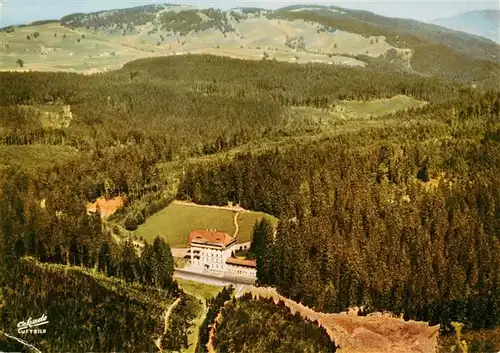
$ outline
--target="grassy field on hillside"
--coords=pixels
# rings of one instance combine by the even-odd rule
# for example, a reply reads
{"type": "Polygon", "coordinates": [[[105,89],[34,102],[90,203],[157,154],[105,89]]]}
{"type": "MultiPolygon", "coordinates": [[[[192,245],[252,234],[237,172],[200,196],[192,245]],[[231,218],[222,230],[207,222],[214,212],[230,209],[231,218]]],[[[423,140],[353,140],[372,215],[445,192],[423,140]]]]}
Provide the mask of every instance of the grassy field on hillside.
{"type": "Polygon", "coordinates": [[[118,69],[123,63],[147,55],[141,51],[125,46],[111,36],[97,33],[85,29],[73,30],[58,24],[41,25],[16,28],[13,33],[0,32],[0,42],[3,44],[0,63],[0,69],[14,69],[18,67],[16,60],[21,59],[24,63],[24,69],[39,70],[65,70],[84,71],[92,69],[118,69]]]}
{"type": "Polygon", "coordinates": [[[183,205],[173,203],[166,208],[148,218],[133,234],[139,237],[141,236],[150,243],[158,235],[164,237],[171,247],[188,247],[188,237],[190,232],[195,229],[215,229],[226,232],[231,235],[235,232],[235,227],[233,222],[234,214],[232,211],[183,205]]]}
{"type": "Polygon", "coordinates": [[[215,297],[219,292],[223,288],[220,286],[210,285],[196,282],[178,278],[174,279],[177,281],[179,285],[185,292],[190,294],[199,296],[208,299],[215,297]]]}
{"type": "MultiPolygon", "coordinates": [[[[148,218],[144,224],[140,225],[138,229],[131,233],[138,237],[141,237],[151,243],[157,235],[164,237],[171,247],[188,247],[188,238],[191,231],[197,229],[215,229],[233,235],[235,231],[234,219],[235,211],[211,207],[201,207],[190,205],[172,203],[166,208],[148,218]]],[[[239,228],[238,243],[250,241],[252,234],[255,221],[266,215],[262,213],[247,211],[238,216],[239,228]]]]}
{"type": "Polygon", "coordinates": [[[49,167],[53,165],[57,162],[66,161],[72,159],[78,154],[78,149],[68,146],[44,145],[40,145],[0,146],[0,169],[4,166],[17,166],[26,169],[31,169],[39,167],[49,167]]]}
{"type": "MultiPolygon", "coordinates": [[[[302,140],[311,139],[315,140],[334,135],[343,134],[352,131],[357,131],[362,129],[373,128],[395,124],[400,124],[400,120],[388,115],[399,111],[425,106],[426,102],[403,95],[398,95],[391,98],[365,101],[342,101],[335,106],[324,109],[304,106],[289,107],[286,118],[286,127],[288,135],[280,138],[280,147],[288,144],[285,140],[289,139],[296,140],[302,140]],[[309,132],[304,135],[304,131],[309,132]]],[[[259,148],[266,145],[264,143],[260,143],[259,148]]]]}
{"type": "MultiPolygon", "coordinates": [[[[147,57],[180,54],[211,54],[243,59],[260,60],[265,56],[272,60],[302,63],[315,62],[356,66],[365,66],[365,62],[349,56],[360,54],[376,56],[384,53],[391,48],[382,37],[375,44],[376,39],[342,31],[318,34],[317,25],[300,20],[293,21],[259,18],[252,18],[239,21],[230,21],[236,32],[224,33],[210,29],[170,36],[164,31],[152,33],[144,27],[137,26],[135,33],[111,33],[106,30],[81,27],[73,29],[54,23],[16,28],[12,33],[0,32],[1,54],[0,69],[13,70],[69,71],[86,72],[117,69],[126,63],[135,59],[147,57]],[[308,50],[297,52],[286,45],[288,36],[293,37],[304,36],[308,50]],[[23,61],[24,67],[20,68],[17,63],[18,58],[23,61]]],[[[183,21],[170,24],[184,26],[183,21]]]]}
{"type": "Polygon", "coordinates": [[[276,218],[261,212],[255,212],[246,212],[239,214],[238,219],[239,228],[239,232],[237,238],[239,244],[244,242],[251,241],[252,238],[253,228],[256,222],[257,221],[265,217],[270,220],[274,227],[277,227],[278,220],[276,218]]]}
{"type": "Polygon", "coordinates": [[[388,99],[383,99],[360,102],[362,101],[345,101],[340,104],[339,107],[346,112],[355,114],[361,117],[364,116],[379,116],[392,113],[401,110],[405,110],[411,108],[423,107],[427,103],[404,95],[399,95],[388,99]]]}
{"type": "Polygon", "coordinates": [[[68,127],[71,122],[72,118],[71,108],[69,105],[53,104],[46,104],[42,105],[38,105],[30,106],[28,105],[19,107],[24,109],[27,115],[33,115],[38,116],[43,128],[55,128],[55,129],[68,127]]]}

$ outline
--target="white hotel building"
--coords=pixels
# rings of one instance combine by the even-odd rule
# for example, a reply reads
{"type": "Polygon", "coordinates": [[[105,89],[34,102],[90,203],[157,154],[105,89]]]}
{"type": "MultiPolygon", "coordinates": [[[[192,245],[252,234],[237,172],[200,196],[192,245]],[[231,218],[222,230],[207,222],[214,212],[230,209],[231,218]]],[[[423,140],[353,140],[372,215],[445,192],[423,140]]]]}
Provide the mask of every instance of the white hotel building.
{"type": "Polygon", "coordinates": [[[188,251],[186,257],[190,259],[191,264],[205,271],[213,272],[226,275],[239,276],[256,279],[256,260],[244,260],[232,256],[232,252],[236,250],[236,239],[224,232],[220,232],[213,230],[195,230],[190,233],[189,238],[190,249],[188,251]]]}

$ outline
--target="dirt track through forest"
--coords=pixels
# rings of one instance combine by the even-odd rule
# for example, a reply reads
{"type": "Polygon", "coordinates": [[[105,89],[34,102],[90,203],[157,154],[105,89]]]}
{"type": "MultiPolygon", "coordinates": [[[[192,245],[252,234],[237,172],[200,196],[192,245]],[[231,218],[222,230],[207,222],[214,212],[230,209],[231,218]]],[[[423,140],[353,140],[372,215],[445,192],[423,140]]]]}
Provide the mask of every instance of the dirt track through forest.
{"type": "MultiPolygon", "coordinates": [[[[208,353],[216,353],[216,350],[214,346],[215,333],[217,328],[217,326],[220,322],[222,318],[222,310],[220,310],[215,319],[213,324],[212,325],[209,329],[209,336],[208,341],[206,346],[208,353]]],[[[224,306],[231,301],[229,300],[224,303],[224,306]]]]}
{"type": "MultiPolygon", "coordinates": [[[[182,297],[178,297],[168,308],[164,313],[164,334],[167,334],[168,330],[168,328],[169,318],[171,313],[175,307],[180,301],[182,297]]],[[[155,345],[156,345],[160,352],[163,351],[161,341],[161,337],[160,337],[154,341],[155,345]]]]}
{"type": "Polygon", "coordinates": [[[172,303],[166,311],[164,317],[164,333],[166,334],[168,330],[169,318],[173,309],[177,306],[181,299],[181,297],[179,297],[172,303]]]}

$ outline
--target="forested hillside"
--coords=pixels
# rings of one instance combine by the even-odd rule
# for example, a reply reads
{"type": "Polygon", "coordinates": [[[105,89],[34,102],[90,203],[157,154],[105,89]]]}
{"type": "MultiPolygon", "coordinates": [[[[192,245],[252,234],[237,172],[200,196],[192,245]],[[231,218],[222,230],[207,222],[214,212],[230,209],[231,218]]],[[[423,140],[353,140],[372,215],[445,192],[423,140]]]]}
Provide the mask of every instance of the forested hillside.
{"type": "MultiPolygon", "coordinates": [[[[22,237],[31,254],[39,238],[43,238],[49,256],[53,255],[59,245],[67,250],[73,237],[84,251],[97,255],[102,244],[102,232],[109,241],[109,232],[103,232],[99,219],[85,214],[85,204],[101,196],[109,197],[125,194],[132,209],[147,217],[175,195],[186,158],[200,158],[229,152],[236,148],[252,148],[266,142],[280,144],[283,139],[295,138],[299,143],[305,133],[313,139],[342,131],[345,120],[329,111],[346,99],[363,100],[405,94],[424,101],[439,102],[457,95],[459,89],[442,80],[394,73],[389,74],[349,68],[335,69],[320,65],[299,66],[285,63],[242,61],[212,56],[189,56],[142,60],[130,63],[121,71],[93,76],[58,73],[0,73],[3,84],[0,88],[0,148],[23,156],[21,160],[26,160],[32,150],[42,148],[58,162],[50,164],[36,154],[24,164],[10,165],[3,160],[1,197],[9,203],[14,233],[22,237]],[[61,107],[70,106],[72,114],[68,125],[43,126],[40,110],[46,107],[61,107]],[[295,115],[293,107],[307,108],[308,116],[324,109],[327,115],[325,122],[295,115]],[[53,154],[70,148],[72,153],[60,158],[53,154]]],[[[354,121],[353,128],[358,129],[366,124],[354,121]]],[[[382,120],[373,120],[377,124],[385,124],[382,120]]]]}
{"type": "MultiPolygon", "coordinates": [[[[267,16],[274,18],[280,18],[293,20],[298,19],[318,23],[327,27],[360,34],[364,36],[382,35],[386,38],[387,42],[397,48],[410,48],[413,52],[410,62],[410,72],[420,73],[424,75],[435,75],[463,81],[487,81],[495,85],[500,73],[498,63],[500,59],[498,45],[490,41],[412,20],[382,17],[369,12],[343,9],[336,7],[323,7],[302,9],[299,5],[278,10],[267,16]],[[492,74],[496,80],[490,79],[492,74]]],[[[375,59],[362,55],[363,59],[380,69],[380,62],[386,62],[397,63],[398,55],[386,53],[384,57],[375,59]]],[[[408,71],[404,64],[400,65],[399,70],[408,71]]]]}
{"type": "Polygon", "coordinates": [[[233,299],[222,309],[220,322],[217,326],[214,339],[215,352],[245,352],[306,353],[317,353],[324,352],[332,353],[336,351],[335,343],[331,341],[325,329],[305,320],[297,312],[294,316],[283,303],[274,304],[273,299],[253,299],[251,294],[246,294],[237,300],[233,299]]]}
{"type": "MultiPolygon", "coordinates": [[[[64,352],[111,351],[134,352],[140,351],[151,352],[157,350],[155,340],[160,340],[163,347],[173,350],[178,350],[187,346],[187,327],[184,321],[193,318],[190,306],[178,306],[185,312],[178,312],[171,316],[169,333],[165,334],[163,324],[163,313],[179,294],[175,291],[166,291],[137,284],[127,284],[123,281],[96,274],[79,267],[70,267],[62,265],[42,264],[32,258],[22,258],[20,265],[9,269],[9,280],[3,294],[1,331],[17,336],[17,323],[26,320],[30,317],[34,319],[45,314],[49,323],[44,327],[46,334],[28,334],[23,337],[41,350],[49,352],[64,352]]],[[[16,341],[0,335],[0,349],[9,351],[22,349],[16,341]]],[[[184,295],[184,301],[189,299],[184,295]]]]}
{"type": "Polygon", "coordinates": [[[385,309],[402,313],[408,318],[440,323],[445,331],[452,320],[465,322],[468,328],[487,328],[499,325],[500,272],[500,244],[499,240],[500,222],[499,165],[500,147],[499,94],[465,96],[459,101],[425,108],[416,113],[399,113],[400,126],[366,130],[285,150],[277,150],[260,155],[242,154],[229,161],[190,168],[178,195],[200,203],[216,204],[227,199],[240,203],[244,207],[274,214],[281,220],[276,237],[269,231],[259,258],[259,282],[277,287],[283,294],[323,311],[337,312],[354,305],[362,305],[373,310],[385,309]]]}

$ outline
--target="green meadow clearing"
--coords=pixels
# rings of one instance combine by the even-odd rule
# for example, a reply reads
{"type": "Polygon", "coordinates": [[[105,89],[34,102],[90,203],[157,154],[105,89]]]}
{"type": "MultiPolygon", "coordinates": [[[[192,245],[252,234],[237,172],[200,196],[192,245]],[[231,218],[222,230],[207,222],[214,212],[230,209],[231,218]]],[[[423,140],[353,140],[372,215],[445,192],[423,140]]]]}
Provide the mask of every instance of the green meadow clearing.
{"type": "Polygon", "coordinates": [[[218,286],[201,283],[196,282],[179,278],[175,278],[181,288],[187,293],[208,299],[215,297],[223,287],[218,286]]]}
{"type": "Polygon", "coordinates": [[[339,105],[341,109],[349,113],[355,114],[360,117],[367,116],[382,116],[382,115],[394,113],[400,110],[405,110],[411,108],[419,108],[425,105],[427,103],[408,96],[402,95],[398,95],[388,99],[382,99],[366,101],[344,101],[339,105]]]}
{"type": "Polygon", "coordinates": [[[78,153],[79,153],[77,149],[70,146],[63,146],[51,145],[35,144],[33,145],[24,145],[0,146],[0,168],[8,166],[16,166],[25,169],[35,169],[41,167],[50,167],[59,162],[67,161],[77,157],[78,153]]]}
{"type": "MultiPolygon", "coordinates": [[[[137,237],[141,237],[149,243],[151,243],[157,235],[165,238],[172,248],[188,247],[188,238],[191,231],[197,229],[214,229],[228,233],[230,235],[234,235],[236,228],[234,222],[234,218],[236,211],[213,207],[199,207],[201,206],[172,203],[168,207],[149,217],[144,224],[140,225],[139,228],[131,233],[137,237]]],[[[246,211],[238,215],[239,231],[237,237],[237,243],[247,242],[251,240],[253,229],[255,222],[263,217],[268,217],[273,224],[277,224],[277,220],[273,217],[259,212],[246,211]]]]}
{"type": "Polygon", "coordinates": [[[253,228],[256,222],[263,218],[267,218],[271,222],[274,227],[277,227],[278,219],[265,213],[259,212],[249,211],[241,213],[238,216],[239,232],[237,238],[239,244],[244,242],[251,241],[253,232],[253,228]]]}

